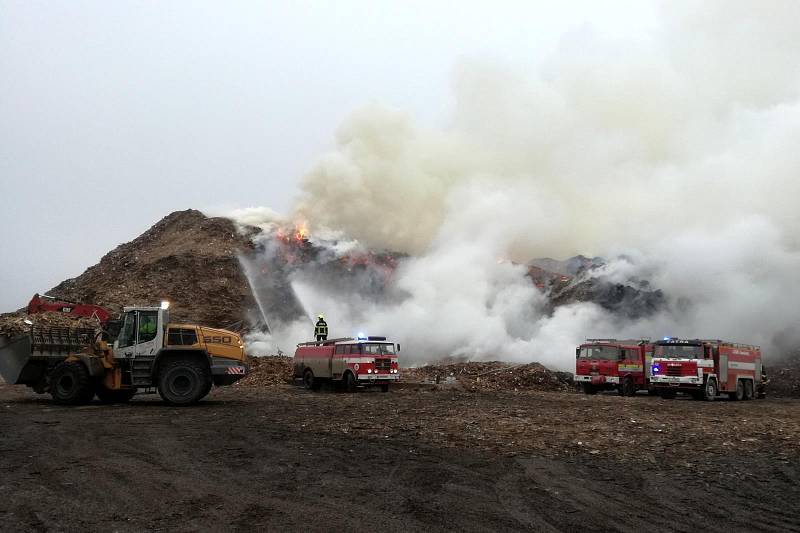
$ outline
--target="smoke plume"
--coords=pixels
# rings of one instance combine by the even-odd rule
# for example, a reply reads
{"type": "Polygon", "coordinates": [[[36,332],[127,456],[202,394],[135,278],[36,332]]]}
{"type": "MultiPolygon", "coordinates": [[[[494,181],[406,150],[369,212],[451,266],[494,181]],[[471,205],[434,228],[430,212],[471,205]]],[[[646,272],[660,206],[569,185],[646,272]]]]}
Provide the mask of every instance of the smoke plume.
{"type": "MultiPolygon", "coordinates": [[[[589,336],[667,335],[726,339],[763,345],[768,358],[800,343],[800,208],[800,152],[794,147],[800,133],[800,35],[794,24],[800,17],[800,3],[772,1],[756,7],[750,2],[669,3],[663,12],[664,26],[646,42],[628,43],[605,39],[586,29],[566,34],[554,55],[531,72],[472,62],[459,64],[453,77],[454,109],[445,128],[422,128],[406,113],[373,105],[356,112],[338,131],[335,149],[322,157],[305,178],[292,220],[306,220],[312,236],[342,235],[369,248],[410,253],[397,269],[384,302],[367,301],[310,279],[295,280],[294,289],[306,309],[326,312],[334,335],[363,331],[388,335],[404,344],[404,354],[412,363],[449,356],[543,362],[561,368],[570,368],[576,343],[589,336]],[[536,257],[566,257],[580,253],[611,258],[603,273],[621,281],[641,277],[665,292],[669,308],[655,316],[625,321],[589,302],[563,306],[548,315],[544,296],[526,279],[523,264],[536,257]]],[[[251,209],[250,222],[270,222],[251,209]]]]}

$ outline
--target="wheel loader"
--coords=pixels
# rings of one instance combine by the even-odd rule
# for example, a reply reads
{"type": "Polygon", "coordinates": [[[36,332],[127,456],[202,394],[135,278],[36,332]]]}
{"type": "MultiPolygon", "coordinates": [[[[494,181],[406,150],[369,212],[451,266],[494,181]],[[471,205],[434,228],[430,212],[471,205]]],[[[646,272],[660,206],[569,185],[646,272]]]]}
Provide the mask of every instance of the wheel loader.
{"type": "Polygon", "coordinates": [[[30,332],[12,337],[0,337],[0,373],[7,383],[27,385],[38,393],[50,393],[54,401],[61,404],[77,404],[89,402],[96,396],[104,403],[119,403],[128,401],[140,390],[157,390],[164,401],[173,405],[189,405],[198,402],[208,394],[212,386],[229,385],[244,377],[248,371],[241,337],[234,332],[202,326],[169,323],[169,305],[165,302],[158,307],[124,307],[118,337],[111,345],[102,331],[86,328],[40,327],[30,322],[30,332]]]}

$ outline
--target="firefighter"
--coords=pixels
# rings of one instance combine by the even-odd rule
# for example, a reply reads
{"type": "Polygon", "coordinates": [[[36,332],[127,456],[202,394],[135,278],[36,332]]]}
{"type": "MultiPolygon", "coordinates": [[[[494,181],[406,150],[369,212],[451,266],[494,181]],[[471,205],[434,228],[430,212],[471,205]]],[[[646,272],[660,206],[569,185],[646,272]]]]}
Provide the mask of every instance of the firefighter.
{"type": "Polygon", "coordinates": [[[766,367],[762,364],[761,371],[761,378],[759,383],[757,387],[757,397],[761,399],[766,398],[766,386],[770,381],[767,374],[766,367]]]}
{"type": "Polygon", "coordinates": [[[319,313],[318,318],[316,323],[314,333],[316,337],[316,342],[324,341],[327,339],[328,333],[328,327],[323,315],[319,313]]]}

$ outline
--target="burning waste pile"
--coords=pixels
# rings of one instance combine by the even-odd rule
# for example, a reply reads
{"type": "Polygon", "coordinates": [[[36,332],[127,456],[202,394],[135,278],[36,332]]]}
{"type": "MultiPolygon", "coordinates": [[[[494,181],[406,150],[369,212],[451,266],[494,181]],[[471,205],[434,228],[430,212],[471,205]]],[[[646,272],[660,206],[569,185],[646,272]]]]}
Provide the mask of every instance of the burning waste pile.
{"type": "MultiPolygon", "coordinates": [[[[800,226],[795,199],[800,196],[800,159],[793,147],[800,122],[800,70],[793,67],[800,49],[800,35],[791,24],[797,9],[790,2],[752,17],[746,34],[718,28],[737,28],[742,12],[718,1],[690,11],[666,13],[663,31],[648,35],[645,42],[620,43],[593,32],[571,32],[539,67],[524,72],[468,61],[459,66],[453,78],[453,110],[444,127],[420,125],[407,113],[372,104],[354,113],[337,131],[334,149],[323,155],[303,178],[300,195],[287,218],[261,208],[242,209],[230,216],[242,225],[257,226],[266,234],[301,220],[302,234],[317,254],[293,256],[304,266],[280,271],[281,284],[262,303],[262,315],[286,313],[288,320],[270,325],[270,342],[286,352],[310,336],[312,316],[324,311],[333,336],[387,335],[402,342],[405,364],[418,365],[448,358],[540,363],[564,371],[574,366],[574,347],[587,337],[637,338],[643,335],[728,339],[762,346],[767,361],[800,346],[796,306],[800,293],[796,272],[800,271],[800,226]],[[346,276],[339,260],[355,251],[384,250],[399,254],[387,280],[380,280],[375,267],[366,267],[380,281],[372,286],[359,276],[346,276]],[[580,253],[607,258],[579,271],[556,272],[560,266],[533,258],[570,257],[580,253]],[[699,47],[712,54],[714,67],[694,52],[699,47]]],[[[267,270],[280,250],[263,244],[267,270]]],[[[254,285],[268,283],[247,269],[254,285]]],[[[263,270],[265,259],[257,254],[256,274],[263,270]]]]}
{"type": "Polygon", "coordinates": [[[138,239],[117,248],[80,276],[59,284],[53,295],[112,307],[167,299],[173,302],[173,316],[245,332],[250,355],[292,354],[297,343],[310,340],[315,316],[324,312],[332,336],[385,335],[401,344],[404,367],[446,360],[535,362],[560,371],[574,368],[574,348],[585,338],[636,338],[643,337],[722,338],[762,346],[767,364],[800,346],[796,301],[800,301],[800,226],[795,199],[800,197],[800,156],[793,148],[800,125],[800,70],[793,68],[800,46],[792,15],[777,7],[750,18],[747,35],[716,30],[737,25],[741,12],[718,3],[677,16],[671,13],[663,32],[650,36],[647,43],[618,43],[593,33],[570,33],[540,68],[523,73],[466,61],[454,73],[453,115],[440,127],[419,125],[409,114],[373,104],[357,111],[338,129],[334,145],[302,179],[300,195],[287,217],[255,206],[212,218],[195,211],[171,214],[138,239]],[[715,69],[697,58],[696,47],[711,47],[715,69]],[[196,298],[196,286],[203,286],[206,298],[196,298]],[[590,47],[593,55],[575,54],[590,47]]]}
{"type": "Polygon", "coordinates": [[[453,357],[461,359],[487,359],[492,346],[509,360],[548,359],[525,351],[526,331],[536,330],[562,306],[577,302],[587,302],[613,313],[622,310],[621,316],[649,316],[663,305],[663,294],[639,282],[635,287],[617,279],[607,280],[606,263],[597,257],[592,260],[579,256],[565,261],[535,260],[527,265],[511,261],[494,261],[489,253],[474,250],[475,256],[456,266],[453,273],[446,272],[450,257],[437,258],[442,264],[429,265],[430,258],[383,250],[370,249],[338,232],[323,229],[319,234],[310,232],[306,223],[292,224],[267,210],[246,208],[231,216],[250,234],[255,226],[260,232],[252,236],[254,248],[238,257],[259,307],[251,323],[256,324],[245,338],[251,355],[291,354],[296,343],[308,340],[316,314],[324,309],[333,337],[351,337],[364,330],[403,339],[406,348],[402,356],[405,363],[418,364],[453,357]],[[456,288],[451,282],[442,287],[431,286],[431,275],[458,279],[458,269],[475,270],[475,260],[485,272],[471,272],[478,276],[499,276],[477,294],[468,284],[456,288]],[[454,337],[437,328],[466,313],[477,327],[453,346],[454,337]],[[502,343],[478,341],[487,325],[499,329],[502,343]],[[447,301],[420,301],[432,289],[435,297],[453,299],[453,310],[440,309],[447,301]],[[538,261],[545,263],[552,271],[536,265],[538,261]],[[465,289],[470,300],[464,302],[465,289]]]}

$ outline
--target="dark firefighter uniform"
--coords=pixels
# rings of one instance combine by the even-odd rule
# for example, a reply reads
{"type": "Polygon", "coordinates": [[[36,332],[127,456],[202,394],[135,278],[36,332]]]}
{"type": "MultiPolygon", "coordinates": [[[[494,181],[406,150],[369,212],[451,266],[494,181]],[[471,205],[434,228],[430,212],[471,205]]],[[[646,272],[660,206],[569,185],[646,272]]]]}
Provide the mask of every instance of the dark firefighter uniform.
{"type": "Polygon", "coordinates": [[[319,315],[315,327],[314,333],[317,341],[323,341],[327,339],[328,333],[328,328],[327,324],[324,319],[323,315],[319,315]]]}

